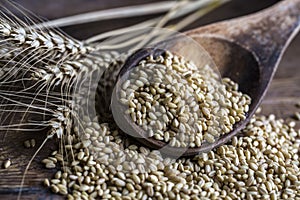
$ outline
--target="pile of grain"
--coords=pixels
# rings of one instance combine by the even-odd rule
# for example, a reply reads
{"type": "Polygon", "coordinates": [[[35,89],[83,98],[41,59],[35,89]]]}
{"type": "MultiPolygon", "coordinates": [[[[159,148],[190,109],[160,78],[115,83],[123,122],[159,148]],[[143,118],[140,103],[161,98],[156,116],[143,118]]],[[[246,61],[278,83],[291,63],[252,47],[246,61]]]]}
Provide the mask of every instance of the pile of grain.
{"type": "MultiPolygon", "coordinates": [[[[72,162],[64,161],[65,166],[64,171],[58,171],[51,180],[46,179],[45,184],[51,187],[53,192],[67,195],[69,199],[91,199],[96,198],[109,199],[212,199],[294,199],[300,195],[300,174],[299,167],[300,131],[293,130],[294,123],[286,124],[282,119],[275,119],[275,115],[253,117],[248,125],[242,132],[242,136],[234,137],[231,142],[212,151],[190,158],[182,158],[175,160],[167,157],[163,158],[158,151],[152,151],[145,147],[133,145],[126,146],[127,140],[116,130],[109,130],[108,124],[98,124],[96,119],[92,120],[85,118],[85,127],[86,138],[83,142],[74,137],[70,138],[75,156],[72,162]]],[[[48,160],[62,164],[63,156],[56,152],[48,160]]]]}
{"type": "Polygon", "coordinates": [[[209,65],[201,66],[197,66],[191,62],[169,52],[167,52],[162,55],[154,58],[152,55],[143,60],[132,70],[129,73],[128,79],[122,83],[121,90],[119,95],[121,104],[125,106],[125,114],[130,116],[133,122],[140,126],[147,133],[147,137],[152,137],[157,140],[161,140],[173,146],[180,147],[200,147],[204,141],[212,143],[220,136],[229,133],[233,128],[234,124],[246,118],[245,116],[248,111],[251,100],[249,96],[238,91],[238,85],[228,78],[220,79],[218,74],[209,65]]]}

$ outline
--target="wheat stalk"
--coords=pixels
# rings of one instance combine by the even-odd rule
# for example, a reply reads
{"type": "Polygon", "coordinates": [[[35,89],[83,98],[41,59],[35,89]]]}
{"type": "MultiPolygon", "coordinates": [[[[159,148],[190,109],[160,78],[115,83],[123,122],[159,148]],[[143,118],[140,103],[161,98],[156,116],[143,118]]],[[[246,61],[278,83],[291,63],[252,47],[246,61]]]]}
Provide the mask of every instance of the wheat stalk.
{"type": "MultiPolygon", "coordinates": [[[[152,19],[151,19],[131,26],[110,31],[93,36],[85,40],[84,42],[88,44],[103,40],[113,36],[121,35],[125,35],[129,32],[132,32],[136,30],[140,30],[144,28],[154,27],[156,23],[162,18],[160,17],[152,19]]],[[[203,1],[199,0],[201,1],[188,1],[188,3],[184,5],[173,14],[173,15],[169,16],[169,21],[172,20],[182,17],[190,13],[201,11],[206,9],[207,7],[211,7],[214,5],[217,7],[229,1],[230,0],[213,0],[203,1]]],[[[203,11],[203,14],[199,14],[198,18],[209,12],[208,10],[205,12],[203,11]]],[[[167,27],[177,27],[178,24],[174,24],[167,27]]],[[[184,28],[184,26],[180,26],[177,30],[184,28]]],[[[72,23],[76,24],[76,21],[72,23]]]]}
{"type": "Polygon", "coordinates": [[[162,13],[167,11],[171,9],[178,2],[174,1],[163,1],[161,2],[151,3],[140,5],[130,6],[110,9],[91,12],[80,14],[62,18],[56,19],[51,21],[45,22],[32,26],[33,28],[41,26],[46,28],[53,27],[61,27],[70,26],[94,22],[97,22],[105,20],[132,17],[142,16],[146,15],[162,13]]]}

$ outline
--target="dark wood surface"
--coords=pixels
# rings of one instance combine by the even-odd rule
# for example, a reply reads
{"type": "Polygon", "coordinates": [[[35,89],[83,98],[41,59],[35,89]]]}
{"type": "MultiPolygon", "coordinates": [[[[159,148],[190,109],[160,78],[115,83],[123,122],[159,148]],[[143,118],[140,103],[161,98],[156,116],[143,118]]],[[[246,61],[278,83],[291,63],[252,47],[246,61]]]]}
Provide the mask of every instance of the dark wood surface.
{"type": "MultiPolygon", "coordinates": [[[[300,108],[295,107],[296,102],[300,101],[300,42],[300,35],[298,35],[291,44],[287,50],[272,82],[272,83],[262,104],[263,114],[269,114],[274,113],[276,116],[288,119],[292,117],[295,111],[300,111],[300,108]]],[[[16,199],[20,182],[25,168],[28,161],[36,149],[25,149],[22,144],[26,138],[35,138],[37,141],[37,146],[41,144],[46,135],[34,133],[20,133],[13,132],[0,135],[0,165],[2,165],[3,161],[9,157],[12,161],[12,166],[7,170],[0,168],[0,199],[16,199]]],[[[41,1],[37,0],[18,0],[23,6],[37,14],[50,19],[93,10],[110,8],[122,5],[131,5],[154,1],[130,0],[123,1],[111,0],[91,0],[87,1],[83,0],[62,0],[58,1],[46,0],[41,1]]],[[[58,145],[58,140],[51,140],[41,151],[34,160],[26,177],[23,192],[22,199],[61,199],[62,197],[53,194],[42,186],[42,182],[44,178],[52,176],[55,170],[44,169],[40,161],[52,152],[58,145]]],[[[233,1],[207,15],[188,28],[194,28],[205,24],[246,14],[259,10],[275,3],[275,0],[262,0],[246,1],[239,0],[233,1]]],[[[153,16],[148,16],[144,18],[134,18],[119,20],[109,20],[98,23],[94,23],[77,26],[62,28],[65,32],[79,39],[83,39],[95,34],[141,21],[153,16]]],[[[297,127],[300,127],[298,122],[297,127]]]]}

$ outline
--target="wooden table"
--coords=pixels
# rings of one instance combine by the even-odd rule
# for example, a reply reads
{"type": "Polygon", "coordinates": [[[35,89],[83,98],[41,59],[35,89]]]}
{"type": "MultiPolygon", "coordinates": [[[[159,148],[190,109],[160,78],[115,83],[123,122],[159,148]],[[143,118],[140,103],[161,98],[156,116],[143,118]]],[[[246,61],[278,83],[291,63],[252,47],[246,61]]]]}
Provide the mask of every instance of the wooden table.
{"type": "MultiPolygon", "coordinates": [[[[300,108],[295,108],[295,103],[300,101],[300,34],[293,41],[285,54],[273,81],[265,98],[262,104],[264,114],[274,113],[278,117],[282,117],[286,119],[291,118],[295,111],[300,111],[300,108]]],[[[0,134],[0,166],[5,158],[11,158],[12,162],[12,166],[8,169],[0,169],[0,199],[16,199],[18,192],[18,186],[21,181],[22,175],[28,161],[36,149],[25,149],[22,144],[26,139],[35,138],[38,146],[46,135],[34,133],[15,133],[0,134]]],[[[72,1],[64,0],[58,1],[54,3],[52,0],[17,0],[25,7],[40,15],[50,19],[87,11],[110,8],[120,6],[137,4],[154,1],[131,0],[124,1],[104,0],[92,1],[76,0],[72,1]]],[[[42,186],[42,182],[44,178],[53,176],[54,170],[44,169],[40,161],[57,148],[58,140],[51,140],[42,150],[34,160],[26,177],[23,192],[22,199],[62,199],[61,196],[54,195],[47,189],[42,186]]],[[[189,28],[194,28],[205,24],[246,14],[259,10],[275,3],[275,0],[253,0],[250,5],[243,2],[246,1],[233,1],[209,14],[190,26],[189,28]]],[[[83,39],[89,36],[119,27],[135,23],[153,17],[153,16],[142,17],[119,20],[109,20],[98,23],[94,23],[63,28],[64,31],[77,38],[83,39]]],[[[300,127],[298,122],[297,127],[300,127]]]]}

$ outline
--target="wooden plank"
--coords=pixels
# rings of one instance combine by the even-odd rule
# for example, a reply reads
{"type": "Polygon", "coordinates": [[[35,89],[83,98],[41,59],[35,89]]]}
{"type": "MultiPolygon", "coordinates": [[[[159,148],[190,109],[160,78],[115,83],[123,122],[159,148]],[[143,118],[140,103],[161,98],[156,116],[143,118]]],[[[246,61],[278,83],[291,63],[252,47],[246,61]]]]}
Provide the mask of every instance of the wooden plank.
{"type": "MultiPolygon", "coordinates": [[[[295,103],[300,100],[300,66],[300,35],[292,43],[285,54],[274,79],[266,96],[262,104],[264,114],[274,113],[277,117],[291,118],[295,110],[300,111],[300,109],[295,107],[295,103]]],[[[6,158],[11,158],[12,162],[12,166],[8,169],[0,169],[0,199],[15,199],[18,193],[18,186],[21,182],[23,173],[28,161],[36,149],[25,149],[22,144],[26,139],[35,138],[39,147],[46,135],[34,133],[14,133],[7,133],[0,136],[0,166],[6,158]]],[[[41,160],[49,155],[55,149],[57,149],[58,144],[58,140],[51,140],[34,160],[26,177],[23,192],[22,199],[62,199],[61,196],[54,195],[47,189],[42,186],[43,178],[52,177],[55,170],[44,169],[41,160]]],[[[94,6],[88,5],[82,0],[77,0],[72,7],[69,0],[69,7],[66,0],[52,5],[52,1],[38,1],[22,0],[23,5],[28,5],[33,2],[35,2],[27,8],[33,8],[34,12],[38,11],[38,14],[51,18],[58,17],[83,11],[113,7],[120,4],[125,5],[137,1],[100,1],[111,3],[109,4],[101,3],[92,1],[94,6]],[[57,13],[52,12],[58,9],[57,13]],[[66,5],[60,8],[64,4],[66,5]],[[49,5],[50,7],[44,6],[49,5]]],[[[190,27],[196,27],[200,25],[248,13],[262,8],[275,2],[276,1],[265,1],[255,0],[249,5],[241,1],[236,1],[229,4],[208,15],[190,27]]],[[[98,23],[66,28],[64,30],[70,34],[79,38],[84,38],[90,35],[125,25],[134,23],[147,18],[141,18],[137,19],[128,19],[102,22],[100,27],[98,23]]],[[[298,122],[297,126],[300,127],[298,122]]]]}
{"type": "MultiPolygon", "coordinates": [[[[276,116],[286,118],[292,118],[296,111],[300,112],[300,108],[295,106],[296,103],[300,101],[300,66],[299,68],[300,62],[300,36],[299,34],[293,41],[285,53],[277,71],[268,91],[262,103],[263,113],[268,114],[274,113],[276,116]]],[[[298,121],[297,126],[300,129],[299,123],[298,121]]]]}

